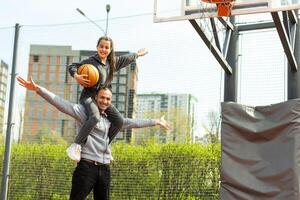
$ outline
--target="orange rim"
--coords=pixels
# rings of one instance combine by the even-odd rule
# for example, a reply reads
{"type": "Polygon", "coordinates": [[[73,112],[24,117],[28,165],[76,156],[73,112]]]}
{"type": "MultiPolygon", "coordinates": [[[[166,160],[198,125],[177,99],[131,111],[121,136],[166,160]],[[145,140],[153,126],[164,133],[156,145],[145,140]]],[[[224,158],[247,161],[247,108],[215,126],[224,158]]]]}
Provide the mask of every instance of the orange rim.
{"type": "Polygon", "coordinates": [[[231,11],[233,6],[233,1],[235,0],[200,0],[206,3],[212,3],[216,4],[217,8],[218,16],[229,16],[231,15],[231,11]]]}
{"type": "Polygon", "coordinates": [[[221,3],[231,3],[235,0],[200,0],[207,3],[223,4],[221,3]]]}

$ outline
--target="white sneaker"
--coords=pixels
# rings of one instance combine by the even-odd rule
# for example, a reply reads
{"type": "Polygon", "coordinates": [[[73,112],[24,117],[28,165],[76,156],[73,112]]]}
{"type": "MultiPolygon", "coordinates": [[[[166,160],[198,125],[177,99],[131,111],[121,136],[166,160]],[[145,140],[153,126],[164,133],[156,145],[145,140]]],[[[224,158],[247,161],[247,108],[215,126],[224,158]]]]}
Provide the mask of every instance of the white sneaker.
{"type": "Polygon", "coordinates": [[[68,157],[77,162],[79,162],[81,158],[81,145],[74,143],[72,144],[71,145],[71,146],[67,148],[66,152],[67,152],[68,157]]]}

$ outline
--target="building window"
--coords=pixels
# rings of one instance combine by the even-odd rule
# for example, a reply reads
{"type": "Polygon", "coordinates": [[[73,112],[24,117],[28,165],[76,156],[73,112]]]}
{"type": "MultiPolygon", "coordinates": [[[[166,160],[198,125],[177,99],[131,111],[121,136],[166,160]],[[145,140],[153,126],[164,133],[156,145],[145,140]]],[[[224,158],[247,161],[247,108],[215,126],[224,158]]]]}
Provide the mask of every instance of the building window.
{"type": "MultiPolygon", "coordinates": [[[[64,73],[60,73],[59,76],[59,82],[63,83],[64,81],[65,83],[66,74],[64,73]]],[[[54,80],[54,79],[53,78],[53,80],[54,80]]]]}
{"type": "Polygon", "coordinates": [[[67,63],[67,57],[65,56],[60,56],[60,64],[62,65],[66,65],[67,63]]]}
{"type": "Polygon", "coordinates": [[[55,65],[57,61],[57,57],[55,56],[50,56],[50,65],[55,65]]]}
{"type": "Polygon", "coordinates": [[[152,100],[150,103],[149,101],[151,110],[154,110],[155,104],[154,100],[153,102],[152,100]]]}
{"type": "Polygon", "coordinates": [[[131,63],[130,67],[131,71],[134,71],[136,68],[136,62],[132,62],[134,63],[131,63]]]}
{"type": "Polygon", "coordinates": [[[119,92],[121,93],[125,93],[126,91],[126,87],[122,85],[120,85],[119,88],[119,92]]]}
{"type": "Polygon", "coordinates": [[[126,84],[126,78],[127,77],[121,76],[119,78],[119,83],[122,84],[126,84]]]}
{"type": "Polygon", "coordinates": [[[33,58],[33,62],[39,62],[39,56],[38,55],[34,55],[33,58]]]}
{"type": "Polygon", "coordinates": [[[38,80],[38,76],[37,73],[32,73],[31,75],[33,80],[38,80]]]}
{"type": "Polygon", "coordinates": [[[34,72],[38,71],[38,64],[34,63],[33,65],[32,63],[32,71],[36,71],[34,72]]]}
{"type": "Polygon", "coordinates": [[[117,83],[117,78],[114,78],[111,83],[117,83]]]}
{"type": "Polygon", "coordinates": [[[122,102],[125,102],[125,95],[123,95],[119,94],[118,96],[118,100],[122,102]]]}
{"type": "Polygon", "coordinates": [[[117,104],[117,107],[120,112],[124,112],[125,111],[125,107],[124,104],[117,104]]]}
{"type": "Polygon", "coordinates": [[[55,74],[56,73],[52,73],[48,74],[50,75],[50,79],[51,83],[53,81],[55,81],[55,77],[56,79],[55,74]]]}
{"type": "Polygon", "coordinates": [[[48,64],[48,56],[42,56],[39,58],[42,64],[48,64]]]}
{"type": "Polygon", "coordinates": [[[70,63],[70,56],[67,56],[66,60],[66,64],[69,65],[70,63]]]}
{"type": "Polygon", "coordinates": [[[127,68],[125,67],[124,69],[123,67],[120,71],[121,76],[122,75],[126,75],[127,73],[127,68]]]}
{"type": "Polygon", "coordinates": [[[116,87],[112,87],[112,93],[116,93],[116,87]]]}
{"type": "Polygon", "coordinates": [[[132,117],[133,115],[134,106],[134,102],[135,90],[131,89],[129,91],[128,109],[127,117],[128,115],[128,117],[132,117]]]}

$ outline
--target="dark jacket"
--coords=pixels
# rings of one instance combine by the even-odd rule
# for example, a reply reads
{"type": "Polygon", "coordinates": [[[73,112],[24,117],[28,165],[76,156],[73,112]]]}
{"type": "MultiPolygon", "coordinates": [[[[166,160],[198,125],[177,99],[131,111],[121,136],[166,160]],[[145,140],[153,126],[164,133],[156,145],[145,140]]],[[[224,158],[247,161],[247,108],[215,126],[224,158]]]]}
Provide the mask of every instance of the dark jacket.
{"type": "MultiPolygon", "coordinates": [[[[100,58],[99,58],[98,54],[96,54],[84,60],[79,63],[72,63],[72,64],[68,66],[70,74],[73,78],[75,73],[80,66],[84,64],[91,64],[95,66],[98,69],[99,73],[99,79],[98,83],[94,86],[90,88],[84,88],[81,94],[80,99],[81,100],[88,97],[94,96],[99,88],[105,86],[111,88],[110,82],[105,85],[105,84],[108,77],[109,71],[110,66],[108,61],[106,61],[106,65],[102,63],[100,58]]],[[[138,57],[137,53],[131,53],[126,55],[118,56],[116,58],[115,67],[115,71],[118,71],[132,63],[138,57]]]]}

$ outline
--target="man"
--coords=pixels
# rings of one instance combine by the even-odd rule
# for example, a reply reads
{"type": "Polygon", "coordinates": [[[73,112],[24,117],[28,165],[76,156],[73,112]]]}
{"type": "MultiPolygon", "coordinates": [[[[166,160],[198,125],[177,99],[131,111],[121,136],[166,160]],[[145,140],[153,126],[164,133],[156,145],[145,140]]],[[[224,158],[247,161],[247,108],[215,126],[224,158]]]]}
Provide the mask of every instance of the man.
{"type": "MultiPolygon", "coordinates": [[[[81,159],[78,163],[72,178],[72,187],[70,196],[70,200],[82,200],[86,198],[93,188],[94,200],[105,200],[109,199],[110,173],[109,165],[112,159],[111,150],[109,144],[108,132],[110,125],[110,123],[104,112],[111,104],[112,98],[112,92],[107,88],[101,88],[97,93],[95,99],[101,113],[101,117],[99,122],[89,135],[84,145],[82,145],[81,154],[81,159]]],[[[20,85],[32,91],[34,91],[55,107],[60,111],[74,118],[77,124],[77,130],[81,128],[82,124],[86,121],[86,113],[84,107],[80,104],[74,104],[56,95],[44,88],[38,85],[30,78],[29,82],[18,76],[17,79],[20,85]]],[[[123,128],[138,128],[158,125],[164,128],[168,129],[169,125],[163,118],[155,120],[145,120],[131,119],[125,118],[123,128]]]]}

